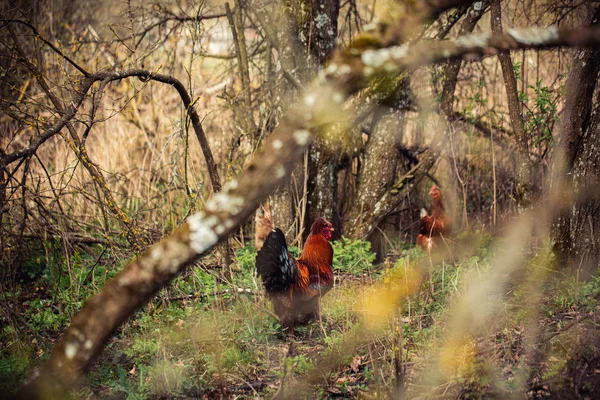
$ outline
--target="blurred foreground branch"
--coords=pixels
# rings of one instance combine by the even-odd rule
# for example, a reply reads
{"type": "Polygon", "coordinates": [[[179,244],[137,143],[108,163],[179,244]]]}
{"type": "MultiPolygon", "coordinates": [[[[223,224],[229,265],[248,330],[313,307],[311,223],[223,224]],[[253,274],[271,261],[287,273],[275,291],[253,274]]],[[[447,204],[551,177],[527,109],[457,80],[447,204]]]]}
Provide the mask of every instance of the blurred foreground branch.
{"type": "Polygon", "coordinates": [[[378,48],[381,43],[374,36],[374,30],[357,39],[359,45],[368,40],[372,48],[359,50],[351,44],[348,49],[337,53],[327,70],[328,76],[341,87],[345,87],[351,94],[360,89],[373,79],[391,74],[397,74],[403,71],[412,71],[425,65],[439,63],[460,58],[469,59],[494,55],[503,50],[549,49],[555,47],[600,47],[600,27],[592,26],[576,29],[559,29],[553,25],[547,28],[510,29],[507,33],[490,34],[484,33],[465,35],[451,41],[424,41],[412,45],[402,44],[389,47],[378,48]]]}

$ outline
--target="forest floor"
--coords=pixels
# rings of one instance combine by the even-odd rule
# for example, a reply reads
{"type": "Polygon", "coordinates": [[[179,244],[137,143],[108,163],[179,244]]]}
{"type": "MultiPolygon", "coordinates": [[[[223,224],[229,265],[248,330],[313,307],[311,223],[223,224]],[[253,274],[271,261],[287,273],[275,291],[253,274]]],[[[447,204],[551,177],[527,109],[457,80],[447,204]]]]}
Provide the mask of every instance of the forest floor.
{"type": "MultiPolygon", "coordinates": [[[[404,394],[409,398],[600,398],[600,275],[579,280],[556,271],[551,254],[543,248],[533,250],[524,268],[498,283],[500,295],[473,293],[491,283],[499,250],[492,240],[483,240],[468,257],[450,257],[435,263],[416,248],[401,248],[384,263],[374,266],[367,242],[349,241],[336,243],[336,287],[322,299],[322,319],[297,329],[293,338],[283,332],[254,275],[254,249],[248,246],[238,249],[232,282],[223,281],[220,271],[208,268],[211,262],[190,269],[127,322],[112,339],[73,397],[78,398],[126,399],[169,398],[379,398],[404,394]],[[410,272],[420,263],[430,266],[425,274],[415,275],[410,272]],[[482,300],[494,303],[492,307],[483,306],[482,300]]],[[[72,273],[57,279],[39,273],[21,281],[18,292],[4,295],[0,361],[0,393],[12,393],[50,352],[52,345],[84,300],[116,272],[115,266],[95,264],[94,268],[72,268],[72,273]]],[[[82,265],[88,256],[80,256],[82,265]]]]}

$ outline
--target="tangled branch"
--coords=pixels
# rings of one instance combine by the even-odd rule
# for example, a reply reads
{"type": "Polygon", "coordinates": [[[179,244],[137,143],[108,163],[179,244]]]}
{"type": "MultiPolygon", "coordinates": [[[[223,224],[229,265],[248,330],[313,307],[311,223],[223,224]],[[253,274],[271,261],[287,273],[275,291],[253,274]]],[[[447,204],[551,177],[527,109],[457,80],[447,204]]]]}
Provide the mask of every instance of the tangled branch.
{"type": "Polygon", "coordinates": [[[145,81],[155,81],[171,85],[177,90],[191,120],[194,131],[202,149],[206,162],[214,193],[221,189],[221,183],[217,167],[198,113],[193,106],[191,97],[182,82],[171,76],[156,73],[141,69],[133,69],[121,72],[98,72],[85,77],[72,96],[68,107],[60,118],[48,129],[32,140],[29,146],[1,156],[0,161],[0,169],[4,169],[13,162],[33,155],[41,145],[58,133],[74,118],[94,83],[101,81],[105,85],[110,82],[117,81],[133,77],[137,77],[145,81]]]}

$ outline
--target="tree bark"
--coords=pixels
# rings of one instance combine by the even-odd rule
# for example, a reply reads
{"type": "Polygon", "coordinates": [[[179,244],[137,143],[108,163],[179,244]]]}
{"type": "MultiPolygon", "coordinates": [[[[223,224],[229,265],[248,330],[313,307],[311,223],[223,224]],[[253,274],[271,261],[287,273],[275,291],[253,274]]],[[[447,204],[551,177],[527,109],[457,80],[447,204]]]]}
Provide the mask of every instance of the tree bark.
{"type": "MultiPolygon", "coordinates": [[[[323,217],[329,220],[339,229],[339,222],[337,210],[337,177],[339,156],[322,140],[316,140],[309,150],[308,165],[308,199],[304,226],[309,227],[316,217],[323,217]]],[[[301,8],[293,13],[306,22],[299,25],[300,40],[313,59],[313,63],[319,70],[331,56],[335,48],[338,29],[338,21],[340,6],[340,0],[302,0],[297,3],[301,8]]],[[[303,234],[308,235],[308,229],[303,234]]]]}
{"type": "MultiPolygon", "coordinates": [[[[573,265],[578,266],[597,266],[600,261],[600,221],[597,216],[600,211],[600,200],[586,192],[598,186],[600,173],[600,158],[597,145],[600,141],[600,93],[596,98],[594,103],[593,98],[600,72],[600,49],[582,49],[574,52],[571,69],[566,85],[565,106],[560,127],[559,150],[555,166],[558,171],[555,175],[557,184],[564,188],[563,193],[577,193],[581,199],[565,199],[571,205],[565,210],[559,211],[552,228],[555,253],[563,266],[573,265]]],[[[579,16],[582,24],[598,24],[600,20],[600,6],[594,10],[584,9],[579,16]]]]}
{"type": "MultiPolygon", "coordinates": [[[[399,172],[401,155],[397,147],[402,142],[405,125],[406,106],[403,107],[399,104],[397,108],[380,107],[375,113],[370,136],[365,147],[364,155],[360,169],[357,190],[351,207],[345,220],[344,235],[354,238],[365,238],[374,230],[377,225],[391,210],[385,208],[377,207],[378,202],[389,190],[399,172]]],[[[397,89],[398,103],[404,103],[408,102],[408,79],[397,89]]]]}
{"type": "Polygon", "coordinates": [[[331,56],[335,48],[338,29],[338,21],[340,6],[340,0],[302,0],[297,3],[309,14],[304,20],[306,21],[300,28],[303,33],[301,40],[314,59],[316,65],[322,66],[331,56]]]}
{"type": "MultiPolygon", "coordinates": [[[[600,187],[600,154],[596,145],[600,142],[600,94],[595,100],[589,124],[583,133],[570,173],[572,179],[569,186],[576,197],[567,210],[560,215],[556,222],[555,228],[554,249],[563,267],[574,268],[584,272],[584,276],[594,272],[600,263],[600,239],[598,235],[600,231],[600,201],[597,188],[600,187]]],[[[598,67],[598,53],[594,64],[598,67]]],[[[594,77],[598,78],[597,71],[594,77]]]]}
{"type": "MultiPolygon", "coordinates": [[[[301,82],[306,82],[332,56],[337,36],[337,24],[341,0],[318,1],[314,0],[304,0],[296,2],[290,2],[287,11],[289,15],[289,33],[284,40],[291,43],[282,50],[284,54],[301,47],[310,56],[308,60],[295,62],[286,69],[290,72],[296,64],[312,70],[299,71],[301,82]]],[[[318,140],[311,146],[308,167],[308,189],[305,220],[303,226],[309,226],[315,218],[321,216],[331,221],[338,227],[336,208],[337,202],[337,172],[338,155],[322,142],[318,140]]],[[[298,211],[296,207],[301,199],[305,170],[300,162],[294,169],[294,178],[283,187],[277,189],[271,199],[272,212],[275,225],[282,228],[288,241],[294,238],[294,229],[286,229],[296,223],[298,211]]],[[[281,57],[290,65],[296,57],[292,53],[281,57]]]]}
{"type": "MultiPolygon", "coordinates": [[[[324,217],[335,225],[337,229],[341,229],[340,225],[339,214],[337,209],[338,195],[337,181],[339,156],[322,141],[316,141],[310,149],[308,168],[308,197],[307,212],[305,226],[308,228],[317,217],[324,217]]],[[[309,231],[305,231],[306,236],[309,231]]]]}
{"type": "MultiPolygon", "coordinates": [[[[500,63],[504,79],[510,120],[517,148],[516,167],[516,195],[517,207],[520,212],[525,209],[531,204],[533,189],[531,182],[532,171],[533,167],[529,155],[528,137],[525,128],[523,113],[523,108],[519,98],[517,83],[510,52],[506,50],[501,50],[498,54],[498,58],[500,63]]],[[[502,33],[501,8],[501,0],[494,0],[491,6],[491,27],[493,33],[502,33]]]]}

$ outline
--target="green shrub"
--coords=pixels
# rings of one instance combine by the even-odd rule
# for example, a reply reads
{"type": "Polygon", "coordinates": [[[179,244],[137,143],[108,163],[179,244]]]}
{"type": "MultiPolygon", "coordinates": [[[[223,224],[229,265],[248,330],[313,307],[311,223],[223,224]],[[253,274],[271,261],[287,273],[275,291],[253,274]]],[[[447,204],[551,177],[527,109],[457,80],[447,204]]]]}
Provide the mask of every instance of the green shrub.
{"type": "Polygon", "coordinates": [[[256,248],[252,245],[247,245],[243,247],[236,250],[236,257],[238,264],[242,270],[249,270],[255,268],[255,261],[257,253],[256,248]]]}
{"type": "Polygon", "coordinates": [[[372,264],[376,257],[374,253],[370,251],[371,247],[370,242],[358,239],[353,240],[344,237],[340,240],[332,242],[334,253],[333,267],[335,271],[347,272],[353,274],[362,274],[370,271],[372,267],[372,264]]]}

